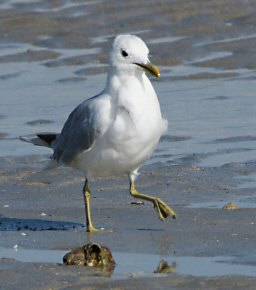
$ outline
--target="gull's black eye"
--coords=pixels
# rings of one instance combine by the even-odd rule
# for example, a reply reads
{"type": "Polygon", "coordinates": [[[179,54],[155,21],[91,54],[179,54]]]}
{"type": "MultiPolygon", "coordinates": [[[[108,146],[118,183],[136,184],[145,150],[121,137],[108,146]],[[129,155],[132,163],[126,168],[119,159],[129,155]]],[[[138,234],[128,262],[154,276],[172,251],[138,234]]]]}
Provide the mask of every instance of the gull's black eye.
{"type": "Polygon", "coordinates": [[[125,50],[121,50],[121,53],[123,57],[127,57],[128,55],[128,54],[125,50]]]}

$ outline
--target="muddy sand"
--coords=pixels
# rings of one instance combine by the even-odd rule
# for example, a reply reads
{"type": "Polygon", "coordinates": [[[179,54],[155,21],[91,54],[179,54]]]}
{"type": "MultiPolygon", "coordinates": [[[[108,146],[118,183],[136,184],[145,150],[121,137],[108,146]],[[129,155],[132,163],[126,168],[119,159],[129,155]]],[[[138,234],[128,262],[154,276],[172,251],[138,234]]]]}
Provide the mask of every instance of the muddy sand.
{"type": "Polygon", "coordinates": [[[2,1],[0,5],[0,58],[2,95],[0,139],[1,156],[0,161],[0,273],[1,289],[255,289],[256,281],[256,203],[255,190],[256,184],[255,135],[255,83],[256,1],[229,0],[217,1],[148,1],[144,4],[140,1],[64,1],[2,1]],[[99,179],[92,183],[92,214],[95,225],[113,230],[113,233],[86,234],[82,192],[83,175],[66,167],[48,171],[43,170],[50,155],[45,149],[33,147],[18,140],[18,136],[27,133],[61,128],[66,113],[79,102],[79,98],[85,94],[97,91],[99,85],[98,81],[104,82],[107,69],[107,53],[113,36],[119,33],[136,33],[149,44],[155,64],[160,66],[162,73],[161,82],[153,81],[163,97],[171,92],[172,98],[160,100],[170,123],[168,134],[163,138],[155,155],[142,169],[136,185],[141,192],[159,196],[174,208],[177,214],[177,220],[168,219],[161,223],[151,204],[135,204],[128,191],[128,181],[126,177],[99,179]],[[62,256],[71,249],[91,242],[101,243],[110,249],[117,263],[113,273],[105,273],[90,268],[62,265],[62,256]],[[155,273],[161,261],[166,261],[170,267],[168,273],[155,273]],[[239,209],[224,210],[223,206],[230,202],[235,202],[239,209]],[[72,91],[75,98],[64,98],[72,91]],[[39,98],[33,103],[34,98],[45,94],[45,98],[39,98]],[[62,101],[55,102],[60,95],[64,96],[62,101]],[[190,110],[184,111],[186,102],[190,110]],[[50,100],[50,106],[44,106],[50,100]],[[184,90],[187,100],[182,94],[184,90]]]}

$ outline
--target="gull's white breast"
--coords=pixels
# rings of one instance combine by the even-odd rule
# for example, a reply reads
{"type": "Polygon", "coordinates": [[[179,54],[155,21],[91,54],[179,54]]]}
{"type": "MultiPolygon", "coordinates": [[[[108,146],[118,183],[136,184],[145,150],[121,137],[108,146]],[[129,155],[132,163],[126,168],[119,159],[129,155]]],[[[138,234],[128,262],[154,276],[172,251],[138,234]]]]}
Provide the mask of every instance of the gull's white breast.
{"type": "Polygon", "coordinates": [[[101,97],[112,104],[106,107],[104,124],[108,123],[108,127],[103,135],[98,138],[91,149],[78,155],[73,165],[77,168],[85,172],[87,176],[97,177],[106,176],[118,175],[126,173],[131,173],[140,167],[144,161],[148,159],[152,154],[162,134],[167,128],[167,121],[162,118],[159,103],[153,87],[144,73],[140,80],[135,76],[130,76],[123,83],[118,80],[114,80],[112,87],[113,91],[105,92],[101,97]],[[106,123],[106,116],[108,116],[108,120],[106,123]]]}

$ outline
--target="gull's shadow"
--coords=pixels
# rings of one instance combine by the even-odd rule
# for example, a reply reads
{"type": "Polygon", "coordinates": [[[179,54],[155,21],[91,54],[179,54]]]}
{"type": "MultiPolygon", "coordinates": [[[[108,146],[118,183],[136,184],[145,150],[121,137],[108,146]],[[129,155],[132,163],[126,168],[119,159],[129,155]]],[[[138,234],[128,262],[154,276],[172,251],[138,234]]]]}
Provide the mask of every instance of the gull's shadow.
{"type": "Polygon", "coordinates": [[[51,231],[49,230],[56,231],[63,231],[71,229],[79,228],[83,228],[84,226],[83,224],[63,221],[52,221],[48,220],[32,219],[22,219],[14,218],[0,217],[0,231],[51,231]]]}

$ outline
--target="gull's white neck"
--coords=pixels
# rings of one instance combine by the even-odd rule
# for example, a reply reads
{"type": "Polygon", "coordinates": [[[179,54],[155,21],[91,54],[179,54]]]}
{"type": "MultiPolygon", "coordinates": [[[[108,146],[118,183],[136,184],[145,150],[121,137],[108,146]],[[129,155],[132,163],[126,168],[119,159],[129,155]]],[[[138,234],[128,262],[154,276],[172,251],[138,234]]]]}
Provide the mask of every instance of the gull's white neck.
{"type": "Polygon", "coordinates": [[[120,90],[125,88],[127,91],[134,90],[134,88],[145,90],[146,88],[147,87],[154,90],[149,80],[143,71],[131,69],[132,70],[122,70],[122,68],[118,68],[111,66],[109,70],[107,78],[106,85],[104,92],[110,94],[111,96],[115,96],[120,90]]]}
{"type": "Polygon", "coordinates": [[[148,115],[149,120],[161,120],[161,113],[159,104],[157,96],[153,87],[150,81],[144,72],[140,69],[127,72],[117,70],[113,67],[111,67],[108,74],[106,86],[104,92],[110,96],[115,108],[119,107],[124,108],[129,112],[133,112],[133,116],[137,116],[138,119],[143,116],[148,115]]]}

